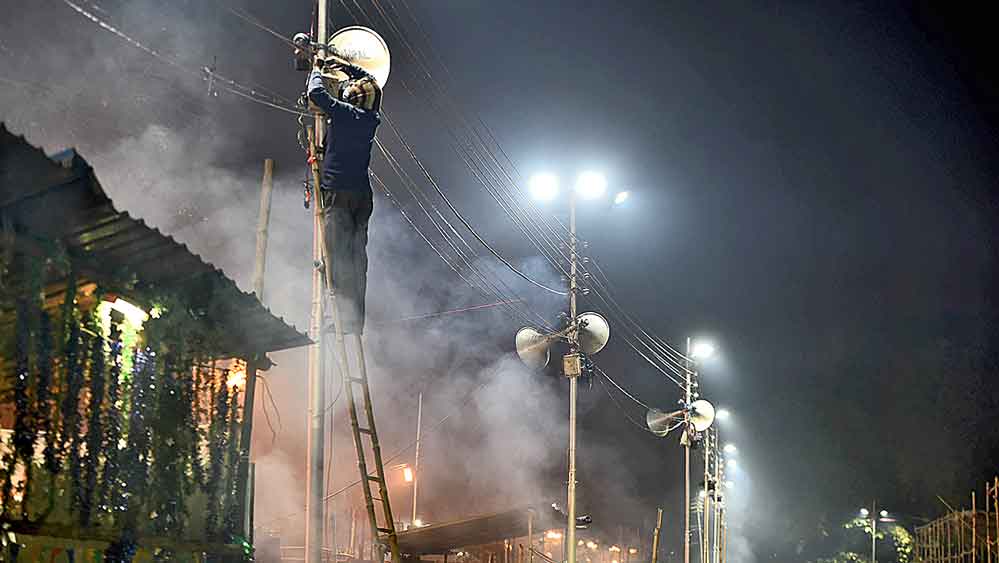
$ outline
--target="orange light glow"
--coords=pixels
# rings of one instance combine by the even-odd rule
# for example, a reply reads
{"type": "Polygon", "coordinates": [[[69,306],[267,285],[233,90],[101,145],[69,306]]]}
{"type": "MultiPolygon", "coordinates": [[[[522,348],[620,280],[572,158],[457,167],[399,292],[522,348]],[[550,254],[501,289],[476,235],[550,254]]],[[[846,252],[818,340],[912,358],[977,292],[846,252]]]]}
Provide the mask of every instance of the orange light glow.
{"type": "Polygon", "coordinates": [[[558,540],[562,538],[562,532],[555,530],[548,530],[545,535],[546,538],[552,540],[558,540]]]}
{"type": "Polygon", "coordinates": [[[407,466],[407,467],[403,468],[403,475],[405,482],[412,482],[414,478],[414,476],[413,472],[411,468],[407,466]]]}
{"type": "Polygon", "coordinates": [[[239,387],[245,386],[246,380],[246,374],[245,370],[241,370],[230,372],[228,377],[226,381],[226,385],[230,388],[239,387]]]}

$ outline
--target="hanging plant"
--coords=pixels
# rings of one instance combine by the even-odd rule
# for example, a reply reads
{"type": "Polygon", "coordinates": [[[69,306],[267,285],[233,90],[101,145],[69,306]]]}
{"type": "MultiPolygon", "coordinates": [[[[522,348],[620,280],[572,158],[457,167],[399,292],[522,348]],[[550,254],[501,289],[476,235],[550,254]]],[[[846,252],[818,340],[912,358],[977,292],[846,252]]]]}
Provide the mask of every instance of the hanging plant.
{"type": "Polygon", "coordinates": [[[42,309],[40,313],[38,346],[37,350],[37,388],[34,415],[38,423],[38,432],[44,437],[45,443],[43,454],[45,469],[51,474],[55,474],[59,470],[57,442],[55,435],[53,420],[53,405],[51,401],[51,391],[53,384],[53,340],[51,319],[48,313],[42,309]]]}
{"type": "MultiPolygon", "coordinates": [[[[63,369],[63,384],[60,390],[62,394],[60,409],[60,416],[61,424],[57,447],[58,454],[56,472],[61,471],[63,460],[71,454],[70,449],[74,440],[73,435],[78,431],[79,409],[78,401],[83,379],[79,350],[80,344],[80,326],[74,322],[67,329],[68,334],[65,341],[65,347],[63,369]]],[[[71,318],[76,316],[71,308],[66,314],[71,318]]]]}
{"type": "Polygon", "coordinates": [[[233,388],[229,406],[229,422],[227,430],[227,459],[228,463],[225,483],[226,483],[223,501],[226,531],[231,535],[239,529],[239,504],[241,500],[236,498],[236,475],[241,461],[239,457],[239,433],[238,406],[239,394],[237,389],[233,388]]]}
{"type": "Polygon", "coordinates": [[[64,434],[68,430],[69,434],[63,446],[63,451],[68,453],[66,460],[69,468],[72,494],[70,498],[70,504],[72,511],[80,508],[82,488],[83,490],[82,475],[84,462],[81,455],[82,421],[80,398],[85,387],[85,370],[88,360],[88,354],[91,342],[93,338],[86,334],[81,332],[80,337],[78,358],[72,369],[67,388],[68,397],[64,397],[64,405],[68,403],[73,413],[65,417],[64,434]]]}
{"type": "Polygon", "coordinates": [[[23,300],[18,300],[16,306],[14,356],[15,360],[15,372],[13,392],[15,405],[15,423],[13,439],[10,444],[5,444],[3,461],[3,470],[0,476],[0,496],[4,500],[0,515],[12,513],[15,505],[14,498],[14,475],[19,459],[24,460],[30,465],[33,441],[30,431],[28,420],[29,415],[28,406],[30,329],[27,316],[27,303],[23,300]]]}
{"type": "MultiPolygon", "coordinates": [[[[103,430],[102,417],[104,410],[105,379],[104,374],[106,359],[104,351],[105,345],[103,338],[94,337],[91,342],[90,361],[89,415],[86,439],[86,456],[84,464],[85,473],[82,486],[77,494],[80,511],[80,525],[85,528],[89,526],[93,515],[93,510],[102,445],[103,430]]],[[[91,326],[96,328],[96,323],[91,319],[91,326]]]]}
{"type": "Polygon", "coordinates": [[[191,394],[190,408],[191,449],[190,458],[192,491],[196,488],[204,489],[205,483],[205,473],[202,461],[203,432],[201,428],[204,379],[204,370],[200,362],[192,372],[192,377],[187,388],[191,394]]]}
{"type": "Polygon", "coordinates": [[[207,529],[210,536],[216,536],[219,531],[220,520],[219,515],[223,485],[221,481],[223,468],[225,463],[226,443],[226,422],[228,418],[228,388],[224,383],[228,370],[222,372],[221,385],[218,381],[217,372],[212,372],[213,389],[218,389],[214,396],[214,406],[211,427],[212,442],[209,449],[209,470],[208,483],[209,491],[207,520],[207,529]]]}
{"type": "Polygon", "coordinates": [[[182,354],[182,349],[175,348],[163,354],[158,378],[159,384],[155,417],[150,426],[152,437],[152,451],[156,452],[155,462],[150,468],[150,479],[154,485],[151,491],[151,517],[154,531],[161,535],[175,535],[182,531],[186,515],[184,508],[184,468],[189,447],[186,441],[185,412],[190,413],[190,405],[185,403],[176,368],[178,355],[182,354]]]}
{"type": "Polygon", "coordinates": [[[127,444],[122,462],[122,509],[126,512],[128,519],[126,525],[133,525],[139,509],[144,502],[148,476],[150,434],[145,415],[151,412],[150,407],[155,395],[156,386],[153,377],[155,354],[147,349],[144,353],[137,352],[134,361],[131,391],[131,403],[129,411],[127,444]]]}
{"type": "Polygon", "coordinates": [[[105,429],[101,449],[104,453],[104,465],[101,473],[98,505],[101,511],[108,512],[113,512],[112,502],[116,502],[120,481],[120,443],[122,432],[121,423],[120,384],[122,365],[122,343],[118,338],[120,333],[115,325],[110,331],[110,341],[108,359],[109,371],[107,385],[107,403],[105,422],[105,429]]]}

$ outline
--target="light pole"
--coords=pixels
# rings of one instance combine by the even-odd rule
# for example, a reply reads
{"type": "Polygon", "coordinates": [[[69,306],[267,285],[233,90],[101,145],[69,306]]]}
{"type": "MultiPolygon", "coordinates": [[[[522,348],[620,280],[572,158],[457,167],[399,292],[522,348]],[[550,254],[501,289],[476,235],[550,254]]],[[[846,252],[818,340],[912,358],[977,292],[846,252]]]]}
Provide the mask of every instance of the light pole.
{"type": "MultiPolygon", "coordinates": [[[[566,563],[576,563],[576,445],[578,389],[578,379],[582,372],[582,360],[580,355],[579,324],[577,316],[578,268],[578,252],[576,218],[577,198],[594,199],[601,197],[606,190],[606,180],[601,174],[588,171],[580,174],[574,188],[569,191],[569,249],[570,253],[569,290],[569,326],[565,336],[569,346],[569,353],[563,357],[563,373],[568,378],[570,387],[567,498],[566,506],[567,522],[564,545],[566,549],[566,563]]],[[[536,200],[550,201],[558,195],[558,178],[550,174],[540,174],[533,177],[529,184],[529,191],[536,200]]],[[[619,196],[614,199],[617,204],[623,203],[628,196],[619,196]]]]}
{"type": "Polygon", "coordinates": [[[877,506],[876,501],[872,501],[872,507],[870,511],[865,507],[860,509],[860,516],[863,518],[870,516],[870,520],[872,540],[871,545],[871,562],[876,563],[876,526],[879,519],[887,519],[889,514],[886,510],[882,510],[878,514],[876,507],[877,506]]]}
{"type": "Polygon", "coordinates": [[[692,389],[696,375],[694,359],[705,359],[713,355],[715,350],[712,344],[702,341],[693,344],[689,336],[686,340],[685,369],[685,395],[684,426],[686,434],[686,438],[683,443],[684,447],[684,563],[690,563],[690,508],[691,504],[690,491],[690,453],[694,430],[691,423],[691,410],[689,406],[693,402],[692,389]]]}

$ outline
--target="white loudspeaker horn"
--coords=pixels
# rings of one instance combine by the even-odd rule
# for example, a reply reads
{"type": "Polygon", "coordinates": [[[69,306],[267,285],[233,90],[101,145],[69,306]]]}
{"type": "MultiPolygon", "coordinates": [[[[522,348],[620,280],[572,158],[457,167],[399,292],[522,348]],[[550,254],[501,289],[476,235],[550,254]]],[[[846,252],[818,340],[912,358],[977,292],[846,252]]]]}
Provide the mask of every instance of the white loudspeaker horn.
{"type": "Polygon", "coordinates": [[[709,428],[713,423],[715,416],[715,410],[712,404],[706,400],[701,399],[693,402],[690,407],[690,420],[696,431],[701,432],[709,428]]]}
{"type": "MultiPolygon", "coordinates": [[[[683,421],[687,411],[683,409],[667,413],[658,409],[650,409],[647,413],[646,422],[650,431],[660,437],[666,436],[669,431],[683,421]]],[[[690,404],[689,411],[689,417],[690,423],[697,432],[702,432],[712,425],[715,415],[715,410],[712,404],[706,400],[700,399],[690,404]]],[[[685,443],[689,438],[685,429],[680,443],[685,443]]]]}
{"type": "Polygon", "coordinates": [[[552,338],[542,333],[531,327],[524,327],[517,332],[515,339],[515,344],[518,355],[525,364],[533,368],[542,368],[548,364],[550,357],[550,353],[549,348],[552,338]]]}
{"type": "Polygon", "coordinates": [[[580,350],[586,354],[590,355],[595,354],[602,350],[608,342],[610,334],[610,330],[609,325],[605,318],[599,314],[594,312],[586,312],[577,316],[577,323],[579,327],[578,338],[580,350]]]}
{"type": "Polygon", "coordinates": [[[338,31],[329,39],[328,46],[333,56],[362,68],[374,77],[380,88],[384,88],[390,72],[390,57],[389,50],[385,41],[378,33],[366,27],[360,26],[349,26],[338,31]]]}

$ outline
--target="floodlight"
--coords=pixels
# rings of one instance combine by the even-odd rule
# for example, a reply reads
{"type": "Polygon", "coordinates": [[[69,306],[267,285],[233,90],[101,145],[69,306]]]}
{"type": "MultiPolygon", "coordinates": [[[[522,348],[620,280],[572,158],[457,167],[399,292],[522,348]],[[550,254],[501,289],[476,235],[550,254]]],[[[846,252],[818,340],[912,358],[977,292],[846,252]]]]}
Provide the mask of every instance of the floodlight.
{"type": "Polygon", "coordinates": [[[559,189],[559,185],[558,178],[552,174],[545,173],[535,175],[530,179],[529,186],[529,190],[533,198],[540,201],[550,201],[557,197],[559,189]]]}
{"type": "Polygon", "coordinates": [[[605,193],[607,185],[605,177],[597,172],[588,171],[580,174],[575,187],[576,191],[585,199],[595,199],[600,197],[605,193]]]}

